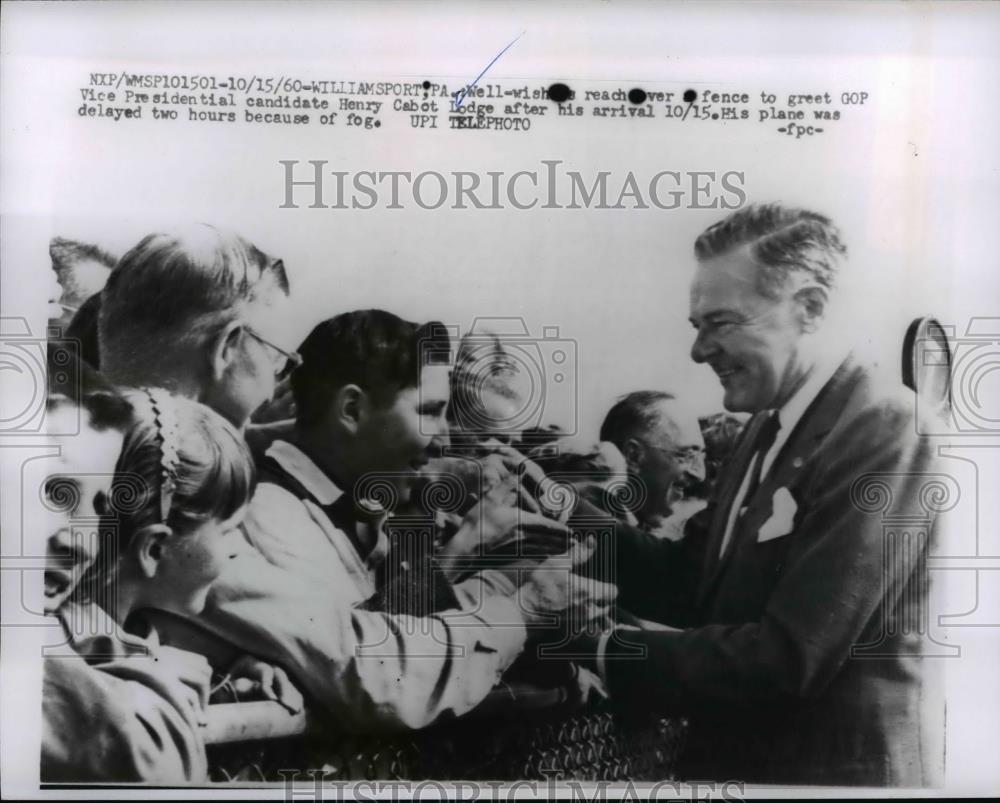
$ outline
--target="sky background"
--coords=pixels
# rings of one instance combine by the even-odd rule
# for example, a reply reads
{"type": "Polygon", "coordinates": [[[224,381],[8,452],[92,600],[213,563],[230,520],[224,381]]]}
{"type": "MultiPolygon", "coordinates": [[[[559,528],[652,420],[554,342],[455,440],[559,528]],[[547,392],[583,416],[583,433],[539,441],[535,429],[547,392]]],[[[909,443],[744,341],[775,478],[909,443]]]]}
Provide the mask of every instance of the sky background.
{"type": "Polygon", "coordinates": [[[985,297],[967,289],[985,282],[996,298],[997,276],[980,271],[994,233],[991,186],[979,179],[997,166],[997,154],[967,148],[981,125],[998,123],[982,64],[967,57],[988,34],[971,13],[950,22],[907,6],[852,7],[854,18],[814,3],[793,16],[774,6],[726,7],[726,25],[711,27],[714,10],[686,5],[623,15],[621,7],[603,3],[571,16],[530,6],[478,7],[475,15],[446,4],[432,16],[398,4],[389,16],[367,7],[255,6],[257,13],[239,19],[214,5],[168,16],[155,4],[80,9],[40,7],[14,17],[21,56],[4,74],[5,86],[19,89],[8,105],[5,160],[4,211],[19,216],[4,244],[18,265],[18,278],[4,271],[5,297],[29,292],[21,276],[48,269],[47,242],[53,234],[95,242],[119,255],[150,230],[194,219],[231,227],[285,261],[292,281],[296,315],[286,323],[288,343],[298,343],[315,323],[339,312],[374,305],[413,319],[440,319],[465,331],[476,318],[520,317],[534,336],[551,326],[577,347],[578,371],[570,383],[581,413],[573,417],[560,397],[550,400],[547,417],[590,437],[615,397],[640,387],[669,389],[688,395],[705,413],[721,409],[721,390],[708,368],[691,364],[687,309],[694,237],[724,214],[718,210],[420,210],[278,209],[284,198],[282,160],[327,159],[330,169],[481,171],[543,170],[542,159],[562,159],[561,170],[610,171],[609,187],[618,187],[631,170],[644,185],[659,170],[741,170],[749,200],[794,203],[826,213],[843,227],[851,252],[858,339],[870,357],[895,361],[905,324],[920,313],[957,321],[985,297]],[[710,89],[775,93],[867,91],[871,100],[821,137],[788,141],[766,124],[704,128],[620,120],[537,118],[526,135],[476,131],[413,131],[400,116],[376,131],[143,121],[117,123],[77,117],[81,87],[92,69],[339,78],[430,80],[457,86],[475,77],[496,52],[524,32],[482,80],[545,86],[558,79],[578,90],[639,86],[649,90],[710,89]],[[966,37],[961,51],[954,38],[956,25],[966,37]]]}

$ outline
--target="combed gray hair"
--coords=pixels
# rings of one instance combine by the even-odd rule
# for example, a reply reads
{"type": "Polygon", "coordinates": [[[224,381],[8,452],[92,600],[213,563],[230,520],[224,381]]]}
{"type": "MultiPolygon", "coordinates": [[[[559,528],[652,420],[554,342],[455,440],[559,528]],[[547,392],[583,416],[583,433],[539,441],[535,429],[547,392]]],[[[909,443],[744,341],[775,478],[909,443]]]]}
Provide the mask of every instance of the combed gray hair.
{"type": "Polygon", "coordinates": [[[629,438],[640,436],[651,431],[661,421],[661,412],[659,408],[661,402],[676,400],[675,396],[668,392],[652,390],[641,390],[631,392],[621,397],[608,412],[601,427],[599,436],[601,441],[608,441],[615,444],[619,449],[623,449],[629,438]]]}
{"type": "Polygon", "coordinates": [[[757,281],[759,293],[769,298],[778,298],[791,275],[798,272],[807,274],[822,287],[832,291],[836,283],[840,264],[848,253],[839,230],[826,216],[799,208],[787,208],[777,204],[750,204],[707,228],[695,241],[694,250],[698,261],[711,259],[743,246],[750,246],[752,257],[758,266],[757,281]]]}
{"type": "Polygon", "coordinates": [[[236,315],[237,304],[255,299],[260,293],[273,289],[288,295],[288,282],[282,261],[262,252],[240,235],[205,224],[196,224],[169,232],[150,234],[120,259],[111,273],[102,294],[98,331],[102,367],[113,371],[147,371],[162,358],[164,350],[193,337],[201,337],[205,326],[219,326],[236,315]]]}

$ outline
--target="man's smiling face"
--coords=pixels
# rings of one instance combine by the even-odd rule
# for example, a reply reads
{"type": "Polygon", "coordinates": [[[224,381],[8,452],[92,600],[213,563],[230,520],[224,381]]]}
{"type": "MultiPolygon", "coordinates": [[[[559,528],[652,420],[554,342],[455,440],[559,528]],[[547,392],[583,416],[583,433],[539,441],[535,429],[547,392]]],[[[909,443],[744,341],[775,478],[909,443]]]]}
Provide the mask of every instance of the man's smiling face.
{"type": "Polygon", "coordinates": [[[709,364],[719,377],[725,391],[724,404],[727,410],[735,412],[752,412],[779,407],[789,398],[801,382],[806,370],[802,364],[799,349],[802,336],[801,310],[792,293],[786,287],[777,300],[761,295],[757,282],[757,266],[746,246],[699,263],[690,296],[690,321],[698,332],[690,354],[695,362],[709,364]]]}
{"type": "Polygon", "coordinates": [[[403,389],[387,405],[371,407],[359,433],[359,443],[363,444],[368,471],[392,476],[403,498],[407,498],[413,482],[430,459],[436,456],[448,442],[448,426],[445,416],[449,398],[449,376],[447,367],[432,365],[422,368],[419,386],[403,389]]]}

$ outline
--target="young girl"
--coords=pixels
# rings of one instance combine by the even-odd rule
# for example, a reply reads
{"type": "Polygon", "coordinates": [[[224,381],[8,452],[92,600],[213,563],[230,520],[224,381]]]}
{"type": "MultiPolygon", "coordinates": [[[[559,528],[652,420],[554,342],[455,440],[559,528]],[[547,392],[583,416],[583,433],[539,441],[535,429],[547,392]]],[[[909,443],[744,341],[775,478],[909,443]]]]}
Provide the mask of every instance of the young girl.
{"type": "Polygon", "coordinates": [[[107,515],[102,518],[102,561],[94,565],[77,590],[77,599],[87,604],[98,603],[121,625],[144,608],[154,608],[192,616],[202,611],[209,588],[229,560],[236,559],[246,542],[239,528],[256,481],[252,459],[240,434],[218,414],[199,403],[172,395],[161,389],[128,392],[125,397],[133,406],[135,422],[126,436],[118,462],[107,515]]]}
{"type": "MultiPolygon", "coordinates": [[[[100,517],[100,547],[83,576],[57,611],[74,653],[45,660],[42,778],[51,781],[109,780],[168,783],[205,781],[207,769],[200,727],[204,724],[211,671],[203,656],[161,645],[141,611],[154,608],[192,616],[202,611],[210,586],[228,562],[237,559],[246,544],[239,527],[256,482],[251,457],[239,433],[218,414],[198,403],[153,389],[127,393],[133,415],[120,452],[110,493],[93,506],[100,517]]],[[[244,661],[250,673],[264,671],[258,662],[244,661]]]]}

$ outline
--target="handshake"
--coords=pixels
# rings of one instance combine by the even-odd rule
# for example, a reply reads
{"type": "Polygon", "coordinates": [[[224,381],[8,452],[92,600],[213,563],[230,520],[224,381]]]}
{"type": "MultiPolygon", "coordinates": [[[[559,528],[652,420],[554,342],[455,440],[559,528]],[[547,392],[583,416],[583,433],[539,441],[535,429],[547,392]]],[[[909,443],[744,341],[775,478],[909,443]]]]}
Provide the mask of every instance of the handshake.
{"type": "Polygon", "coordinates": [[[571,492],[561,492],[536,464],[513,449],[499,445],[491,454],[481,458],[489,485],[464,516],[453,515],[449,523],[453,533],[444,543],[437,555],[438,565],[454,583],[475,572],[503,578],[506,591],[513,593],[528,631],[529,642],[556,646],[586,633],[595,634],[611,627],[610,611],[618,592],[614,585],[585,576],[577,570],[589,562],[599,543],[592,535],[584,542],[576,541],[566,522],[572,510],[559,502],[572,498],[571,492]]]}
{"type": "Polygon", "coordinates": [[[552,651],[582,637],[594,636],[613,627],[611,608],[617,596],[617,586],[579,574],[575,570],[590,560],[597,542],[591,535],[584,543],[574,542],[567,552],[549,557],[528,572],[526,581],[517,588],[516,597],[526,625],[529,643],[552,651]]]}

